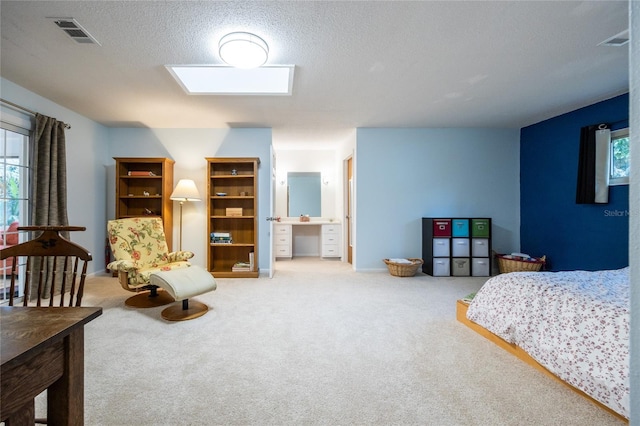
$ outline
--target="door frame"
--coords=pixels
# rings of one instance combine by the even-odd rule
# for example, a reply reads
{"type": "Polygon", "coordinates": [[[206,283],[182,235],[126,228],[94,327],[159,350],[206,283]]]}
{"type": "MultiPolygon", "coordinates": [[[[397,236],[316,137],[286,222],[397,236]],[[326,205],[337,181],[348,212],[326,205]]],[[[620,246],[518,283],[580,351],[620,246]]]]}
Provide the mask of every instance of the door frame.
{"type": "Polygon", "coordinates": [[[355,197],[354,163],[352,153],[343,161],[344,174],[343,172],[344,180],[343,184],[344,188],[344,218],[345,222],[344,237],[346,252],[346,261],[353,265],[353,253],[354,243],[353,239],[354,231],[354,215],[355,205],[354,201],[355,197]]]}

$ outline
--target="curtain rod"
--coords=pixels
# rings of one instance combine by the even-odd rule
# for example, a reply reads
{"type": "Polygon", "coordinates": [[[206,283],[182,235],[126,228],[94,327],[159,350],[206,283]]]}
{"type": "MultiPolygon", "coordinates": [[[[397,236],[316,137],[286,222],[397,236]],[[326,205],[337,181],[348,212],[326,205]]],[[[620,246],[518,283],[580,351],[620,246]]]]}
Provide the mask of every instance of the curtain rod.
{"type": "MultiPolygon", "coordinates": [[[[23,111],[34,116],[38,113],[14,103],[0,98],[0,102],[7,104],[9,106],[23,111]]],[[[66,123],[63,123],[65,128],[67,129],[71,129],[70,125],[66,123]]]]}

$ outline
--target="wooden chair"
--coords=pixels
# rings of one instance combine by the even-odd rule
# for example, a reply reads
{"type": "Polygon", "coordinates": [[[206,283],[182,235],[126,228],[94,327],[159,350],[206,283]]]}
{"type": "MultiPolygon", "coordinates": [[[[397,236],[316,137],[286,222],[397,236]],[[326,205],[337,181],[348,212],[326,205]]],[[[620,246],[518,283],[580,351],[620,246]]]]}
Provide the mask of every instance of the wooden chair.
{"type": "Polygon", "coordinates": [[[53,307],[59,291],[59,307],[66,307],[81,306],[88,262],[92,260],[92,254],[82,247],[62,237],[59,233],[65,231],[85,231],[86,227],[70,226],[24,226],[17,229],[23,231],[42,232],[38,237],[29,241],[0,250],[0,260],[12,259],[9,306],[14,306],[19,275],[24,273],[24,293],[22,306],[31,306],[34,302],[36,307],[41,307],[45,298],[49,297],[48,306],[53,307]],[[31,289],[29,283],[37,282],[36,294],[31,294],[31,289]],[[47,280],[52,284],[48,293],[44,290],[47,280]]]}

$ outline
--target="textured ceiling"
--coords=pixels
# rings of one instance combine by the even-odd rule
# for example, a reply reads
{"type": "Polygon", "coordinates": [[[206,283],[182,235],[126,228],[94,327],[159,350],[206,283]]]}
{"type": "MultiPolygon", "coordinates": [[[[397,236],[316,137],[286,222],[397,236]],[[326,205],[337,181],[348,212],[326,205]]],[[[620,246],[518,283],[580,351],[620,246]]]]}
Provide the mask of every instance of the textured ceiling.
{"type": "Polygon", "coordinates": [[[521,127],[628,91],[628,47],[597,46],[602,41],[628,28],[628,1],[470,1],[253,2],[176,1],[0,1],[1,24],[0,74],[6,79],[107,126],[131,126],[185,128],[238,127],[272,127],[275,149],[293,147],[330,147],[350,136],[357,127],[521,127]],[[296,64],[292,96],[187,96],[164,67],[168,64],[221,64],[216,48],[219,38],[231,31],[250,31],[264,38],[270,49],[268,64],[296,64]],[[46,17],[74,17],[102,46],[75,43],[46,17]]]}

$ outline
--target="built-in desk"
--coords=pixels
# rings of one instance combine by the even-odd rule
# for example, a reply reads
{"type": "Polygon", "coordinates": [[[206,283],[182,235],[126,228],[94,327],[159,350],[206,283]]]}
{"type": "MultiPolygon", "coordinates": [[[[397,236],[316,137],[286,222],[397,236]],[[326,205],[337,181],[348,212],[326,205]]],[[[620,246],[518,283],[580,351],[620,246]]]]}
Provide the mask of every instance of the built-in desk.
{"type": "Polygon", "coordinates": [[[315,221],[311,220],[310,222],[290,221],[285,221],[274,223],[274,231],[276,258],[291,258],[295,256],[318,257],[341,257],[341,223],[319,220],[315,221]]]}

